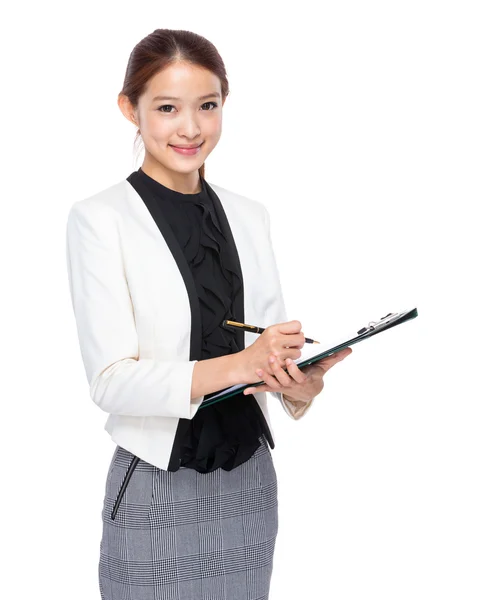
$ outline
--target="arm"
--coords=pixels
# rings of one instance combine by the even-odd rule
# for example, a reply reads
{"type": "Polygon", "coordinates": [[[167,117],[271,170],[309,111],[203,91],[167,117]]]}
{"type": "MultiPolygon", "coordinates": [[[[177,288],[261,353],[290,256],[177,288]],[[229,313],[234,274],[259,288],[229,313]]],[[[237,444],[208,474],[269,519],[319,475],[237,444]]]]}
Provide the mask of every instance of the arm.
{"type": "Polygon", "coordinates": [[[133,416],[162,416],[192,419],[206,394],[239,383],[236,367],[237,354],[201,361],[164,361],[139,358],[139,347],[132,303],[125,275],[115,212],[108,206],[80,201],[73,205],[68,215],[66,231],[66,255],[70,291],[82,357],[93,401],[105,412],[133,416]]]}
{"type": "MultiPolygon", "coordinates": [[[[276,300],[278,307],[274,322],[277,323],[288,321],[279,274],[275,256],[271,237],[270,216],[267,208],[263,205],[265,216],[266,226],[268,234],[269,246],[269,251],[272,259],[273,267],[271,272],[266,274],[273,282],[274,286],[277,291],[276,300]]],[[[313,402],[314,398],[306,402],[292,400],[280,392],[267,392],[280,401],[286,413],[292,418],[297,420],[303,417],[309,410],[313,402]]]]}

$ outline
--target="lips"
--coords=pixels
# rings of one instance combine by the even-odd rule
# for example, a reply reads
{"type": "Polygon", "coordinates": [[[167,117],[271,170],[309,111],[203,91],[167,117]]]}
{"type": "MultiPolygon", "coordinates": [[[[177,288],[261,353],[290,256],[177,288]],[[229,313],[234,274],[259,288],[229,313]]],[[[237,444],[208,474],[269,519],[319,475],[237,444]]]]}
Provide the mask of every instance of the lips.
{"type": "Polygon", "coordinates": [[[169,143],[169,145],[173,150],[181,155],[185,155],[189,156],[197,154],[200,150],[201,147],[203,143],[198,146],[191,148],[184,148],[176,146],[170,145],[169,143]]]}
{"type": "Polygon", "coordinates": [[[180,146],[168,144],[171,146],[175,148],[182,149],[195,149],[199,147],[204,143],[202,142],[201,144],[194,146],[180,146]]]}

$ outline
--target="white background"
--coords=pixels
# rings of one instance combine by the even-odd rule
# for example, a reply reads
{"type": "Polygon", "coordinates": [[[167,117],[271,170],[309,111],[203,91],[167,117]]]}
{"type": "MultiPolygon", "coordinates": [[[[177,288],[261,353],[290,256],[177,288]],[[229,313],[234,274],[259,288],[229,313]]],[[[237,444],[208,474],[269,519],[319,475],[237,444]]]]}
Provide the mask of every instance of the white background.
{"type": "Polygon", "coordinates": [[[488,197],[488,19],[483,2],[422,1],[398,2],[185,2],[26,3],[4,12],[1,39],[3,153],[1,241],[2,277],[2,546],[7,553],[1,587],[6,598],[99,599],[97,572],[105,476],[115,446],[103,428],[107,416],[91,402],[78,345],[65,264],[65,222],[70,205],[121,180],[142,163],[133,156],[134,129],[115,104],[130,53],[136,43],[157,28],[189,29],[214,42],[226,65],[231,91],[223,111],[223,135],[206,163],[206,180],[265,203],[271,214],[272,235],[289,319],[300,319],[305,334],[324,342],[355,334],[356,330],[388,313],[418,308],[419,317],[353,347],[353,353],[324,376],[325,388],[303,420],[293,422],[278,404],[269,402],[277,440],[272,454],[279,484],[279,525],[270,600],[305,598],[335,600],[488,599],[489,532],[487,346],[488,197]]]}

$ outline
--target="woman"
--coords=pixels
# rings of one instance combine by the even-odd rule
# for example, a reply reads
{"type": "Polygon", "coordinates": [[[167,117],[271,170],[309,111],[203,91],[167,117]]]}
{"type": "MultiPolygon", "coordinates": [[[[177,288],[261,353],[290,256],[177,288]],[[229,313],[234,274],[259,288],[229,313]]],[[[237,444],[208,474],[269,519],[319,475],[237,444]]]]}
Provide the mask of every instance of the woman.
{"type": "Polygon", "coordinates": [[[117,445],[108,470],[102,516],[103,526],[98,573],[102,599],[171,597],[184,600],[268,598],[278,524],[277,481],[270,450],[275,446],[267,406],[266,391],[279,400],[290,418],[300,419],[309,409],[315,396],[322,390],[324,373],[350,352],[351,348],[301,370],[292,361],[300,356],[304,341],[300,321],[287,321],[270,235],[269,213],[264,205],[206,181],[203,163],[219,141],[228,83],[223,62],[212,43],[189,31],[157,29],[137,44],[131,54],[118,104],[124,116],[137,126],[146,151],[140,168],[115,185],[72,205],[67,220],[67,251],[69,282],[82,356],[93,401],[109,415],[105,427],[117,445]],[[206,398],[231,385],[264,382],[258,389],[252,386],[224,401],[199,408],[206,398]],[[261,336],[221,327],[225,318],[267,327],[261,336]]]}

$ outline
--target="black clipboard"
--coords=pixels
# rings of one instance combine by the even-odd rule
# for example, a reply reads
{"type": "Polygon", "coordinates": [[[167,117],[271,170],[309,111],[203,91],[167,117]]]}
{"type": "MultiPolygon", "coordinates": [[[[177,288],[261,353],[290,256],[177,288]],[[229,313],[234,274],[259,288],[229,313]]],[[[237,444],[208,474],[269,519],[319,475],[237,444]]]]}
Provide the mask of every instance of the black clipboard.
{"type": "MultiPolygon", "coordinates": [[[[303,360],[299,360],[295,363],[299,368],[310,365],[345,348],[369,338],[418,316],[417,307],[400,313],[389,313],[377,322],[371,322],[365,327],[357,331],[357,336],[344,342],[303,360]]],[[[202,402],[198,410],[215,403],[231,397],[237,394],[248,387],[257,387],[264,384],[264,380],[256,383],[240,384],[233,386],[217,392],[202,402]]],[[[287,372],[287,368],[283,369],[287,372]]]]}

